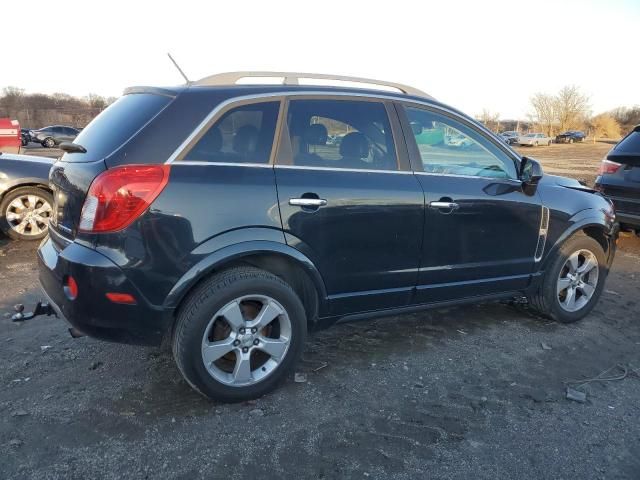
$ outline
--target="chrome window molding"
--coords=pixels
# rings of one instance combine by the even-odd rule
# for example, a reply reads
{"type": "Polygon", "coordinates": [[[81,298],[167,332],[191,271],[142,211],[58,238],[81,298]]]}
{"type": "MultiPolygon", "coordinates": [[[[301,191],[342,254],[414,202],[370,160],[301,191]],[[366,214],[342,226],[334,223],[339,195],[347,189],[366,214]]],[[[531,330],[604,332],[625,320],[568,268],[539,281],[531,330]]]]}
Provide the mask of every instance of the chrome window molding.
{"type": "MultiPolygon", "coordinates": [[[[312,96],[316,97],[337,98],[343,97],[376,99],[408,104],[422,105],[447,114],[472,125],[486,135],[488,130],[462,117],[459,113],[440,105],[435,104],[428,100],[423,100],[412,98],[403,98],[396,96],[373,93],[347,92],[335,92],[311,90],[299,90],[261,93],[228,98],[216,106],[212,110],[174,151],[165,163],[170,164],[175,162],[178,157],[182,154],[207,125],[212,124],[216,121],[219,114],[234,104],[254,100],[287,99],[293,97],[307,97],[312,96]]],[[[497,142],[492,142],[507,155],[521,162],[521,158],[515,152],[506,150],[497,142]]],[[[416,170],[415,173],[423,173],[416,170]]]]}
{"type": "Polygon", "coordinates": [[[443,177],[466,178],[470,178],[488,180],[493,180],[497,182],[507,182],[519,185],[522,183],[520,180],[509,177],[505,178],[496,177],[480,176],[468,175],[450,174],[446,173],[426,172],[416,171],[412,173],[414,173],[417,175],[434,176],[443,177]]]}
{"type": "Polygon", "coordinates": [[[275,165],[268,163],[249,163],[223,162],[207,161],[187,160],[174,162],[172,165],[200,165],[219,166],[242,167],[272,168],[275,165]]]}
{"type": "Polygon", "coordinates": [[[371,169],[343,168],[333,167],[305,166],[301,165],[275,165],[274,167],[277,169],[288,169],[303,170],[322,171],[345,172],[352,172],[375,173],[398,174],[411,174],[415,173],[411,171],[393,170],[371,169]]]}

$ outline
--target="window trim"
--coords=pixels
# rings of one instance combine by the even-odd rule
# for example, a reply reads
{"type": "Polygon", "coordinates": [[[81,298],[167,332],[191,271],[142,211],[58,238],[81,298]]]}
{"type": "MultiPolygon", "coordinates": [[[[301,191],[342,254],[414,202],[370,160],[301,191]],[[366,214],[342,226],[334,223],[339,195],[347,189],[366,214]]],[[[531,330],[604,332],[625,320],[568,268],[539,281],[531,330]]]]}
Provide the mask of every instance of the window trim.
{"type": "MultiPolygon", "coordinates": [[[[469,121],[463,117],[446,110],[420,103],[411,101],[399,101],[395,103],[399,119],[401,123],[413,171],[420,174],[438,176],[465,178],[480,178],[494,181],[507,181],[520,183],[519,177],[520,165],[521,159],[509,154],[496,142],[474,123],[469,121]],[[505,159],[512,160],[516,174],[516,178],[510,177],[504,178],[475,175],[463,175],[444,173],[425,172],[421,156],[414,137],[411,130],[407,114],[405,108],[411,108],[428,111],[462,124],[474,132],[486,141],[497,148],[497,150],[505,154],[505,159]]],[[[488,153],[495,156],[493,152],[488,153]]]]}
{"type": "Polygon", "coordinates": [[[277,147],[277,141],[283,117],[283,109],[284,99],[281,95],[269,98],[259,97],[255,98],[239,99],[236,98],[227,100],[221,103],[209,113],[165,163],[187,164],[210,165],[218,165],[273,166],[277,147]],[[245,163],[221,162],[201,160],[183,160],[206,133],[227,113],[237,108],[248,105],[261,104],[263,103],[278,103],[278,111],[268,161],[263,163],[253,163],[249,162],[245,163]]]}
{"type": "MultiPolygon", "coordinates": [[[[185,149],[190,146],[194,138],[211,123],[216,121],[220,113],[225,109],[244,101],[268,101],[279,100],[283,101],[295,98],[309,96],[321,99],[329,97],[380,100],[386,101],[401,107],[405,104],[415,105],[419,108],[425,107],[434,111],[452,116],[467,124],[485,137],[506,155],[514,161],[518,171],[522,157],[497,139],[491,139],[490,131],[479,125],[465,119],[463,115],[443,105],[439,105],[427,99],[404,99],[382,93],[336,92],[317,91],[310,88],[306,90],[294,90],[275,92],[264,92],[256,94],[232,96],[216,105],[210,112],[173,152],[165,162],[165,164],[172,164],[179,158],[183,158],[185,154],[185,149]]],[[[400,131],[399,136],[394,139],[397,148],[401,143],[406,150],[410,144],[400,131]]],[[[403,130],[402,117],[398,114],[398,110],[403,110],[396,108],[396,117],[403,130]]],[[[407,150],[407,170],[412,171],[409,164],[409,154],[407,150]]],[[[181,160],[180,164],[190,164],[193,162],[181,160]]],[[[215,163],[207,162],[206,165],[215,165],[215,163]]],[[[246,166],[251,166],[254,164],[242,164],[246,166]]]]}
{"type": "Polygon", "coordinates": [[[295,169],[331,171],[349,171],[370,173],[375,172],[394,173],[411,172],[408,153],[406,149],[406,143],[401,131],[399,119],[391,101],[385,98],[381,98],[372,95],[364,96],[349,94],[340,94],[332,93],[326,94],[302,93],[298,94],[286,95],[285,102],[285,108],[281,111],[282,119],[275,163],[276,166],[295,169]],[[288,126],[288,109],[291,101],[306,101],[304,100],[339,101],[349,101],[379,103],[384,107],[389,123],[396,159],[396,170],[380,169],[361,169],[296,165],[292,163],[293,155],[288,126]]]}

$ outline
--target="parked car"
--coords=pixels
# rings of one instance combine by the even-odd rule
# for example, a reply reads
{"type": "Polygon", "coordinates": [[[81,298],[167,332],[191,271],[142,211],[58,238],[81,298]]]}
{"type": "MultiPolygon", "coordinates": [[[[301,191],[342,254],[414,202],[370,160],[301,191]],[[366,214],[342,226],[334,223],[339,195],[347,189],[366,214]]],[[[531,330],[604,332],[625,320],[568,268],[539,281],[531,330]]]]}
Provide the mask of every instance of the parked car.
{"type": "Polygon", "coordinates": [[[519,135],[518,132],[514,131],[507,131],[500,133],[499,137],[503,138],[506,143],[510,145],[517,143],[519,135]]]}
{"type": "Polygon", "coordinates": [[[601,164],[599,175],[596,179],[595,188],[612,200],[616,208],[618,220],[624,229],[631,229],[640,235],[640,125],[638,125],[610,151],[601,164]]]}
{"type": "Polygon", "coordinates": [[[42,157],[0,153],[0,230],[12,239],[23,240],[38,240],[46,236],[49,219],[52,211],[53,200],[48,184],[48,175],[54,159],[42,157]]]}
{"type": "Polygon", "coordinates": [[[555,139],[556,143],[566,143],[583,142],[586,137],[585,133],[581,131],[571,130],[557,135],[555,139]]]}
{"type": "MultiPolygon", "coordinates": [[[[519,155],[478,122],[412,87],[368,80],[401,91],[397,93],[355,88],[299,85],[291,79],[315,77],[309,74],[272,74],[285,79],[286,85],[239,85],[237,80],[265,72],[215,75],[178,88],[132,88],[93,120],[51,170],[50,182],[55,196],[49,236],[38,248],[40,279],[52,309],[71,322],[75,332],[117,342],[156,344],[169,339],[178,368],[191,386],[207,397],[228,401],[250,400],[271,390],[293,370],[302,351],[307,332],[342,321],[418,311],[430,307],[501,299],[526,298],[537,312],[561,322],[575,322],[589,313],[599,298],[614,255],[617,234],[612,204],[598,193],[570,179],[544,174],[538,161],[519,155]],[[442,140],[453,132],[466,137],[471,145],[463,150],[442,140]],[[328,144],[328,130],[339,128],[349,132],[338,145],[328,144]]],[[[411,331],[397,333],[411,342],[411,331]]],[[[336,77],[353,83],[364,80],[336,77]]]]}
{"type": "Polygon", "coordinates": [[[536,147],[542,145],[550,146],[552,142],[551,138],[542,133],[530,133],[523,135],[519,136],[517,142],[519,145],[536,147]]]}
{"type": "Polygon", "coordinates": [[[22,146],[26,146],[31,142],[31,138],[29,129],[23,128],[21,128],[21,142],[22,146]]]}
{"type": "Polygon", "coordinates": [[[63,142],[72,142],[81,131],[73,127],[63,126],[50,126],[41,129],[32,131],[31,134],[33,141],[41,143],[43,147],[52,148],[59,145],[63,142]]]}

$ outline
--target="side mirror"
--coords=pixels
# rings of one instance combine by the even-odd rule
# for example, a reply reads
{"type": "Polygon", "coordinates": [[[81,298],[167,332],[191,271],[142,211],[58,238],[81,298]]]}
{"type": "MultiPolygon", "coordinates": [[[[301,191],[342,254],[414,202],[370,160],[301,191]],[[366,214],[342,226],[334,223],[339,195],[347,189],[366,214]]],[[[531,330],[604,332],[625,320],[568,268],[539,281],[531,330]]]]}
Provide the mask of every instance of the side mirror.
{"type": "Polygon", "coordinates": [[[522,188],[524,193],[528,195],[533,195],[536,191],[538,185],[544,174],[541,164],[537,161],[528,157],[523,157],[520,168],[520,179],[522,182],[522,188]]]}
{"type": "Polygon", "coordinates": [[[414,135],[420,135],[423,131],[423,126],[420,124],[416,122],[411,122],[410,125],[414,135]]]}

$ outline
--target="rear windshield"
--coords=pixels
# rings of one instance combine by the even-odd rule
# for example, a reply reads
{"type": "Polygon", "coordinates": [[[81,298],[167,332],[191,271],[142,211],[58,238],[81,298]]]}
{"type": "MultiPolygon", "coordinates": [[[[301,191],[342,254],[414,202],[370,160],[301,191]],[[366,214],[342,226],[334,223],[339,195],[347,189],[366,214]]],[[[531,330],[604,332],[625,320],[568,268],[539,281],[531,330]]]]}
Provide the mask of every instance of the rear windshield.
{"type": "Polygon", "coordinates": [[[640,130],[635,130],[623,139],[614,149],[614,153],[621,155],[631,155],[640,157],[640,130]]]}
{"type": "Polygon", "coordinates": [[[73,142],[86,148],[86,153],[66,153],[61,160],[71,162],[88,162],[103,159],[111,154],[125,143],[171,102],[172,98],[167,96],[146,93],[124,95],[102,112],[85,128],[81,132],[73,142]]]}

